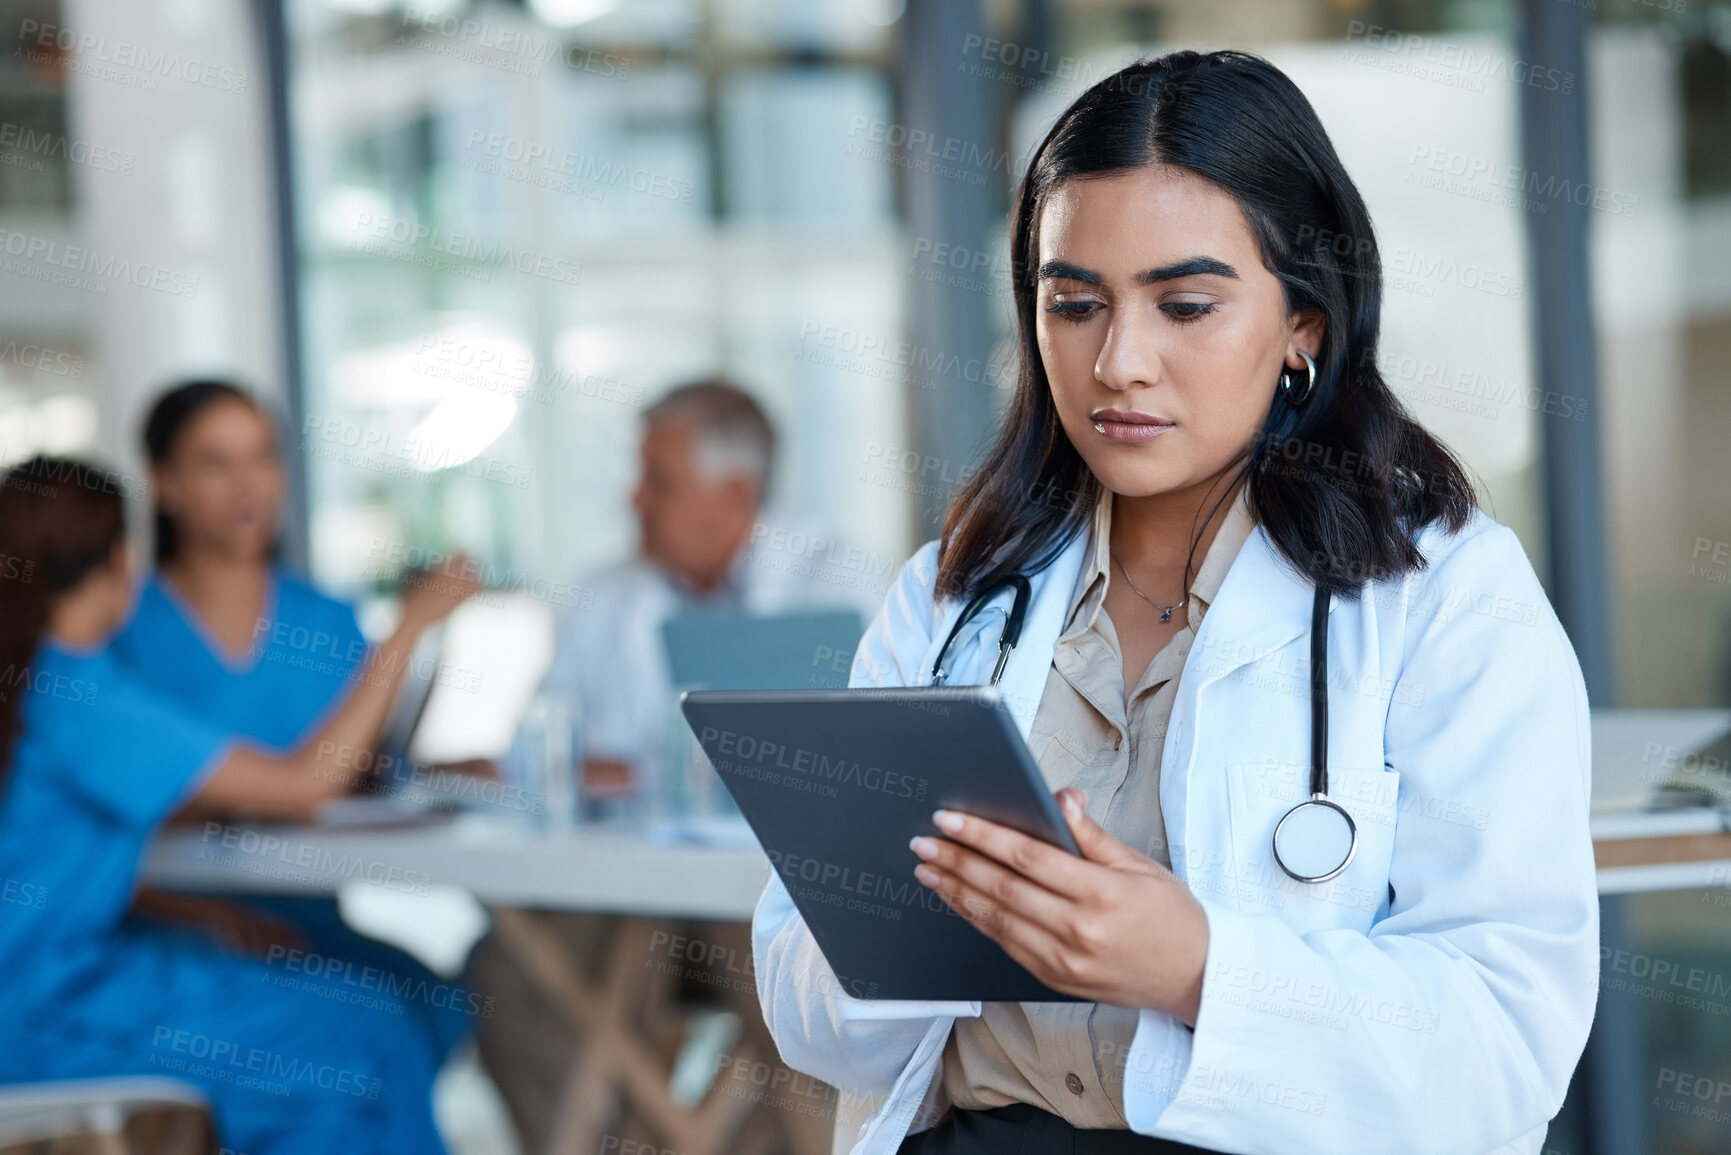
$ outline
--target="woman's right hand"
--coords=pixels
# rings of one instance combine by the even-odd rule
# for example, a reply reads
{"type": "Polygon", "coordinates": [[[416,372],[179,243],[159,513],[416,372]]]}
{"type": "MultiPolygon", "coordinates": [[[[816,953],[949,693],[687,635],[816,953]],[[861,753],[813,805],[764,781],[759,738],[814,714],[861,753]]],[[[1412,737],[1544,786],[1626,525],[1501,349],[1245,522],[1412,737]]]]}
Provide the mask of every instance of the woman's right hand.
{"type": "Polygon", "coordinates": [[[459,553],[448,556],[438,566],[406,575],[401,583],[403,623],[412,628],[423,628],[442,619],[481,588],[479,577],[480,567],[464,554],[459,553]]]}

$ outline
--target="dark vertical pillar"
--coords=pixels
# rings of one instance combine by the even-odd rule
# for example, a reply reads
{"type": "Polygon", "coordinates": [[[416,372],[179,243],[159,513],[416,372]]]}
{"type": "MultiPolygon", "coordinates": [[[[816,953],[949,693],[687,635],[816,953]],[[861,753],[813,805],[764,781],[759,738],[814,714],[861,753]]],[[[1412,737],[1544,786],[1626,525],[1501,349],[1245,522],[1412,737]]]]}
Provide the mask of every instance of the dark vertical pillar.
{"type": "Polygon", "coordinates": [[[1580,659],[1593,705],[1614,705],[1616,677],[1599,440],[1597,372],[1588,257],[1589,214],[1593,200],[1588,148],[1586,32],[1588,9],[1556,0],[1524,0],[1526,43],[1519,75],[1560,80],[1554,88],[1545,83],[1523,83],[1523,185],[1532,260],[1536,369],[1540,393],[1566,394],[1587,403],[1585,420],[1539,412],[1543,508],[1546,514],[1550,596],[1580,659]]]}
{"type": "MultiPolygon", "coordinates": [[[[1578,654],[1593,706],[1615,705],[1617,683],[1598,418],[1600,412],[1588,253],[1589,215],[1593,201],[1588,139],[1589,131],[1587,36],[1590,14],[1586,7],[1554,0],[1525,0],[1522,74],[1541,81],[1522,86],[1523,154],[1522,195],[1528,199],[1527,222],[1532,260],[1536,368],[1540,393],[1568,394],[1588,404],[1585,421],[1539,412],[1543,509],[1547,520],[1549,594],[1578,654]],[[1571,81],[1553,86],[1541,82],[1553,76],[1571,81]]],[[[1572,1088],[1581,1101],[1568,1104],[1585,1131],[1588,1155],[1645,1155],[1647,1149],[1644,1056],[1639,1009],[1628,995],[1602,993],[1589,1043],[1572,1088]]],[[[1601,944],[1614,949],[1628,945],[1626,897],[1601,898],[1601,944]]]]}
{"type": "Polygon", "coordinates": [[[299,291],[300,287],[289,113],[289,47],[283,0],[254,0],[253,13],[265,75],[265,95],[271,140],[268,153],[272,170],[268,178],[274,197],[282,384],[288,428],[283,431],[289,487],[281,534],[285,562],[304,569],[309,563],[309,493],[305,455],[291,448],[299,445],[305,402],[299,291]]]}
{"type": "MultiPolygon", "coordinates": [[[[1006,157],[999,113],[1005,86],[1000,77],[972,72],[968,65],[983,63],[978,46],[985,34],[979,0],[910,0],[901,21],[899,117],[905,138],[897,148],[903,175],[903,194],[909,238],[911,379],[909,404],[913,443],[920,453],[949,464],[948,474],[955,477],[988,444],[1004,394],[995,388],[986,369],[993,355],[993,309],[1002,304],[981,287],[991,279],[974,261],[974,253],[1002,268],[1008,259],[996,239],[1014,163],[1006,157]],[[954,268],[931,257],[939,244],[963,255],[967,268],[954,268]]],[[[922,509],[925,533],[933,533],[942,514],[942,502],[932,502],[922,509]]]]}

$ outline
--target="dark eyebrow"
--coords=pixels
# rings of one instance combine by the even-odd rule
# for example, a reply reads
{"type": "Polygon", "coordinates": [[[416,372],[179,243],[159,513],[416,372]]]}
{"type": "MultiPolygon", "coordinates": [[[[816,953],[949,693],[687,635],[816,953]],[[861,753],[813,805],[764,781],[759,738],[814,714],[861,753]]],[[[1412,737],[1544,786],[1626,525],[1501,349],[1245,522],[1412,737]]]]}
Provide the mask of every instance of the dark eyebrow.
{"type": "Polygon", "coordinates": [[[1233,267],[1212,257],[1196,256],[1170,265],[1146,271],[1137,275],[1137,283],[1145,285],[1197,275],[1213,275],[1237,279],[1237,273],[1233,267]]]}
{"type": "Polygon", "coordinates": [[[1096,273],[1060,260],[1049,260],[1040,265],[1038,272],[1038,280],[1055,279],[1067,279],[1098,286],[1102,283],[1102,278],[1096,273]]]}
{"type": "MultiPolygon", "coordinates": [[[[1138,273],[1135,279],[1139,284],[1146,285],[1197,275],[1213,275],[1236,279],[1238,275],[1233,267],[1214,258],[1203,256],[1196,256],[1172,264],[1138,273]]],[[[1099,274],[1061,260],[1048,260],[1039,267],[1037,279],[1066,279],[1097,286],[1103,283],[1099,274]]]]}

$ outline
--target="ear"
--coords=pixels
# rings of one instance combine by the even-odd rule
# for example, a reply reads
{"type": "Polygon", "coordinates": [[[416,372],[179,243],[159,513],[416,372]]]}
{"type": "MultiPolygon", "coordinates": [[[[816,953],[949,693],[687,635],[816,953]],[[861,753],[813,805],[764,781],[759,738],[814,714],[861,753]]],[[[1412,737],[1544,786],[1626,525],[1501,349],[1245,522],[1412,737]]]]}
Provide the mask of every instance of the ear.
{"type": "Polygon", "coordinates": [[[153,504],[164,512],[172,515],[175,511],[175,488],[169,476],[169,471],[153,465],[149,471],[149,490],[153,504]]]}
{"type": "Polygon", "coordinates": [[[1313,360],[1319,358],[1326,327],[1325,315],[1318,309],[1307,309],[1294,312],[1291,318],[1292,330],[1284,360],[1286,367],[1295,370],[1304,369],[1304,363],[1298,354],[1299,349],[1311,356],[1313,360]]]}
{"type": "Polygon", "coordinates": [[[760,481],[745,472],[735,472],[727,475],[720,483],[730,502],[738,506],[756,509],[761,503],[762,495],[760,481]]]}

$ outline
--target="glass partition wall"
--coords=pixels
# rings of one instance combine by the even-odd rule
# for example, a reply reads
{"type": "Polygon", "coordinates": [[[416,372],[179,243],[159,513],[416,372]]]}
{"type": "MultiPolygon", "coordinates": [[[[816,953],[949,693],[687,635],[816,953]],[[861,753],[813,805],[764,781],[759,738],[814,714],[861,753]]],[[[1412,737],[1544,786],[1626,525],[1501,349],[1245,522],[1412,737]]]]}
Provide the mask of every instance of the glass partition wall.
{"type": "MultiPolygon", "coordinates": [[[[910,546],[906,496],[886,487],[860,487],[836,463],[902,440],[903,398],[897,371],[862,376],[835,365],[844,345],[894,343],[903,325],[895,169],[853,147],[863,127],[891,120],[891,12],[872,4],[714,3],[686,0],[384,5],[345,0],[290,3],[291,96],[306,374],[300,443],[308,459],[313,571],[337,588],[381,590],[399,569],[456,547],[486,562],[492,580],[558,582],[628,551],[635,535],[628,504],[640,411],[667,387],[723,372],[759,396],[783,437],[771,507],[795,544],[847,539],[860,556],[897,560],[910,546]]],[[[882,595],[887,559],[863,583],[882,595]]]]}

